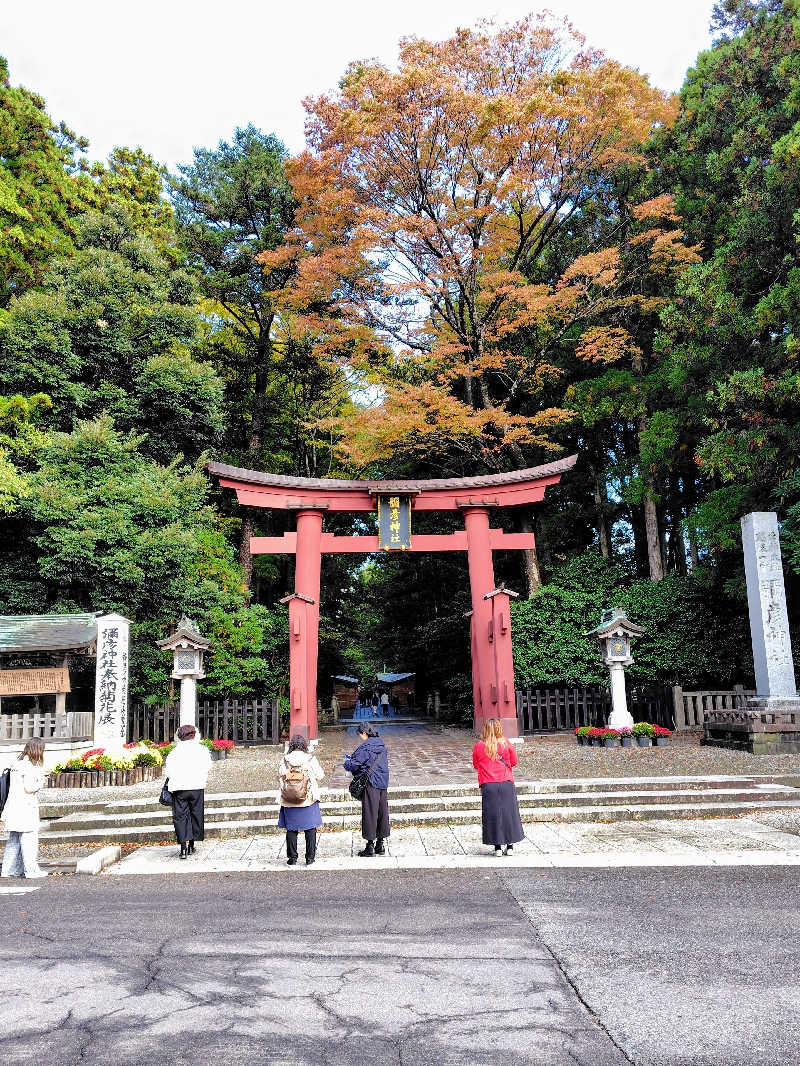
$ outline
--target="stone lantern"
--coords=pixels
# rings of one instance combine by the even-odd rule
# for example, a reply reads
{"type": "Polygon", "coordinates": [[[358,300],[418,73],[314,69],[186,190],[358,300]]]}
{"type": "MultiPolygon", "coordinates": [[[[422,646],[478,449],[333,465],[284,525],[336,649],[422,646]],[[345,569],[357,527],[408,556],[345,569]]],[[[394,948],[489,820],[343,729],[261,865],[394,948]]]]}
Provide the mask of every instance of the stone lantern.
{"type": "Polygon", "coordinates": [[[631,652],[631,641],[647,631],[629,621],[620,606],[604,610],[600,624],[585,635],[595,635],[600,642],[605,664],[609,667],[612,707],[607,726],[614,729],[631,728],[634,724],[632,716],[627,708],[625,681],[625,667],[633,663],[631,652]]]}
{"type": "Polygon", "coordinates": [[[174,652],[172,679],[180,680],[180,726],[187,724],[196,726],[196,682],[205,677],[203,658],[204,654],[211,646],[211,642],[202,637],[194,621],[182,616],[174,634],[155,643],[159,648],[174,652]]]}

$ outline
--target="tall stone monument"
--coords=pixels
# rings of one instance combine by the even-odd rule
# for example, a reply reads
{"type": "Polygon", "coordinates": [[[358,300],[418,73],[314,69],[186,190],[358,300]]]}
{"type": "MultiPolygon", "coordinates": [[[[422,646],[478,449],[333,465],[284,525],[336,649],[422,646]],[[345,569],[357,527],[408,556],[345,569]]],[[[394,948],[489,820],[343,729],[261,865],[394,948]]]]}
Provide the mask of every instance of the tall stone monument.
{"type": "Polygon", "coordinates": [[[800,700],[797,693],[788,618],[777,518],[775,512],[753,512],[741,518],[742,536],[756,687],[756,698],[747,700],[744,707],[706,713],[706,737],[709,742],[742,747],[758,753],[800,751],[800,700]]]}
{"type": "Polygon", "coordinates": [[[769,700],[795,698],[797,694],[788,619],[777,519],[775,512],[755,512],[744,516],[741,521],[751,634],[755,672],[757,697],[769,700]]]}
{"type": "Polygon", "coordinates": [[[117,613],[97,617],[94,745],[98,747],[113,749],[121,748],[126,741],[128,701],[129,647],[129,621],[117,613]]]}

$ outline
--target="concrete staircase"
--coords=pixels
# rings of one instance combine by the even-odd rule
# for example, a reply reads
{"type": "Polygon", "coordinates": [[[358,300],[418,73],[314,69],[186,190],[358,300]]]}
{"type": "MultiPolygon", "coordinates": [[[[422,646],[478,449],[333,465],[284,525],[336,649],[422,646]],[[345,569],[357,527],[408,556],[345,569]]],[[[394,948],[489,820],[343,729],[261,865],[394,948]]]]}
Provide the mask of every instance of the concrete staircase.
{"type": "MultiPolygon", "coordinates": [[[[733,817],[771,809],[800,808],[800,776],[794,775],[546,780],[516,784],[523,822],[613,822],[618,820],[733,817]]],[[[42,840],[57,842],[151,842],[172,840],[171,810],[159,805],[155,788],[152,796],[98,802],[85,794],[63,802],[41,801],[42,840]]],[[[390,807],[393,826],[432,826],[440,824],[481,824],[480,790],[474,785],[439,785],[422,788],[391,788],[390,807]]],[[[277,827],[279,807],[276,791],[205,795],[206,836],[221,837],[282,833],[277,827]]],[[[324,789],[321,804],[325,826],[329,829],[357,828],[360,824],[360,807],[345,790],[324,789]]]]}

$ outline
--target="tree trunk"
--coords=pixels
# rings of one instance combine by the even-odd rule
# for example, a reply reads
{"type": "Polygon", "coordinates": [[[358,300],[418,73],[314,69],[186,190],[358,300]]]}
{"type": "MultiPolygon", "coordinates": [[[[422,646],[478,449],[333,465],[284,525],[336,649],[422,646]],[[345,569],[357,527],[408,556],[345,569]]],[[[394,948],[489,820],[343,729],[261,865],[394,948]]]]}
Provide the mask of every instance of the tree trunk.
{"type": "Polygon", "coordinates": [[[689,558],[691,572],[696,572],[699,567],[699,552],[697,542],[697,535],[692,516],[697,500],[696,484],[693,477],[689,474],[683,478],[683,484],[689,548],[689,558]]]}
{"type": "MultiPolygon", "coordinates": [[[[526,596],[531,600],[542,584],[540,569],[536,548],[524,549],[522,553],[523,559],[523,568],[526,585],[526,596]]],[[[520,531],[527,533],[535,532],[533,523],[529,515],[523,512],[520,517],[520,531]]]]}
{"type": "Polygon", "coordinates": [[[244,583],[249,593],[252,585],[253,559],[250,543],[250,539],[253,535],[254,530],[252,517],[250,513],[246,512],[243,517],[241,531],[241,536],[239,554],[239,562],[243,572],[244,583]]]}
{"type": "MultiPolygon", "coordinates": [[[[639,470],[643,488],[643,507],[647,547],[648,566],[650,580],[654,582],[662,581],[664,575],[663,552],[662,538],[659,527],[657,504],[655,499],[654,480],[650,472],[643,469],[640,450],[639,455],[639,470]]],[[[647,417],[641,416],[639,423],[639,440],[647,427],[647,417]]]]}
{"type": "MultiPolygon", "coordinates": [[[[534,515],[534,525],[536,536],[537,555],[545,572],[551,571],[553,567],[552,554],[547,526],[541,515],[534,515]]],[[[542,578],[542,584],[546,583],[542,578]]]]}
{"type": "Polygon", "coordinates": [[[675,473],[672,479],[672,491],[673,499],[671,511],[672,520],[671,527],[671,545],[673,552],[675,569],[680,576],[687,576],[686,550],[683,523],[684,513],[681,486],[682,479],[675,473]]]}
{"type": "Polygon", "coordinates": [[[608,518],[606,511],[607,501],[607,486],[594,462],[589,463],[593,484],[593,491],[600,550],[603,559],[611,559],[611,545],[608,518]]]}
{"type": "Polygon", "coordinates": [[[635,566],[636,577],[643,577],[647,572],[647,556],[646,537],[644,517],[642,509],[638,506],[631,505],[627,512],[627,518],[631,527],[633,539],[633,554],[635,566]]]}
{"type": "Polygon", "coordinates": [[[646,494],[643,503],[643,507],[647,548],[649,575],[651,581],[656,582],[663,580],[662,550],[656,503],[652,497],[653,491],[653,485],[652,478],[644,478],[645,490],[646,494]]]}

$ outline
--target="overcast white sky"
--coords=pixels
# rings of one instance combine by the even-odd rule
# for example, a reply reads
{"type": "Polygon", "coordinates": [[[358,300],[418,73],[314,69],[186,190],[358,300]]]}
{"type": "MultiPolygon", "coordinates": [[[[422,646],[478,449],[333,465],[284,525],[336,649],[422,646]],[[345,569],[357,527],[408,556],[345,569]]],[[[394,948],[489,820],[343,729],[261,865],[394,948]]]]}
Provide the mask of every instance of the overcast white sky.
{"type": "Polygon", "coordinates": [[[708,28],[713,0],[674,0],[666,5],[649,0],[553,0],[540,6],[530,0],[339,0],[138,0],[129,4],[115,0],[0,0],[0,51],[9,61],[12,84],[21,84],[42,94],[53,119],[63,120],[91,141],[90,158],[104,158],[114,145],[140,145],[170,167],[191,160],[194,146],[212,147],[248,122],[279,136],[293,153],[303,147],[303,98],[333,89],[349,61],[374,56],[391,65],[396,60],[398,39],[411,34],[438,40],[485,17],[510,22],[541,6],[570,19],[592,45],[648,74],[654,84],[674,91],[699,51],[709,45],[708,28]]]}

